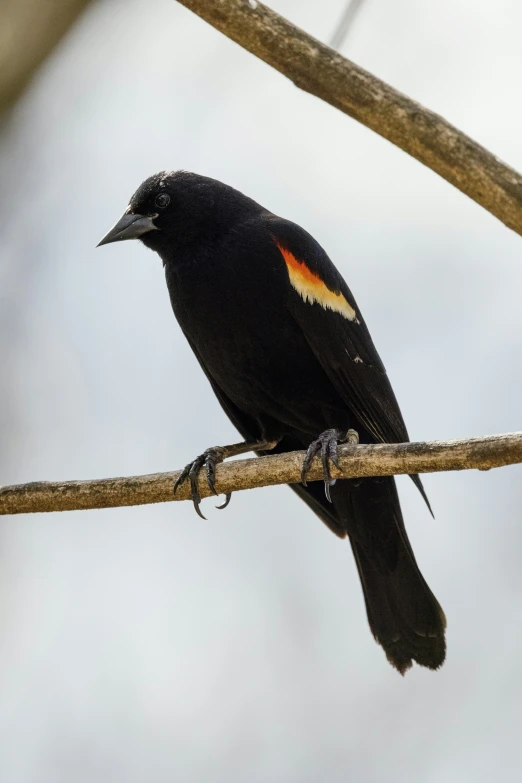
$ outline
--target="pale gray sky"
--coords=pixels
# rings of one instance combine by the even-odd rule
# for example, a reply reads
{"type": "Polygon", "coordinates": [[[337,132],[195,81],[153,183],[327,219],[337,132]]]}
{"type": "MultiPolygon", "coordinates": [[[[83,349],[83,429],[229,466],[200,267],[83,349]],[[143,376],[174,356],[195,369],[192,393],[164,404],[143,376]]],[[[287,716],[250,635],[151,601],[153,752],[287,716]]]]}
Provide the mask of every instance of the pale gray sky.
{"type": "MultiPolygon", "coordinates": [[[[2,388],[0,482],[121,475],[178,468],[202,449],[236,438],[172,317],[159,259],[135,242],[96,251],[93,246],[119,216],[138,183],[156,170],[184,168],[221,179],[312,231],[341,269],[359,302],[396,389],[411,435],[415,439],[460,437],[521,429],[522,368],[521,239],[417,162],[337,111],[306,94],[170,0],[96,2],[45,66],[0,133],[2,388]]],[[[223,514],[205,502],[206,523],[197,518],[189,504],[12,518],[0,522],[0,780],[4,783],[292,782],[488,783],[519,778],[522,710],[522,468],[430,476],[424,481],[437,517],[433,522],[409,481],[399,480],[406,522],[423,570],[448,615],[448,659],[440,673],[414,669],[402,680],[371,638],[349,546],[336,539],[286,487],[238,494],[223,514]]],[[[520,85],[522,6],[514,0],[367,1],[344,51],[355,61],[441,114],[520,170],[522,166],[520,85]]],[[[323,41],[331,37],[345,0],[277,0],[271,5],[323,41]]]]}

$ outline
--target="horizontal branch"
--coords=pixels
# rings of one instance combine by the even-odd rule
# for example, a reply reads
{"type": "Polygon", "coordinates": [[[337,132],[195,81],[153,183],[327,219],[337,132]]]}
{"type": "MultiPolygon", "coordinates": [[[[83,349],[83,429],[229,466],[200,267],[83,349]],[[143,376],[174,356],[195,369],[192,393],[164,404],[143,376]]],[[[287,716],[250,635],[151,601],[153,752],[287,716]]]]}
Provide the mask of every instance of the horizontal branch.
{"type": "Polygon", "coordinates": [[[405,151],[448,181],[516,232],[522,235],[522,176],[438,115],[420,105],[303,31],[256,0],[177,0],[183,5],[247,50],[288,77],[300,88],[322,99],[360,122],[405,151]]]}
{"type": "MultiPolygon", "coordinates": [[[[339,446],[340,472],[332,466],[332,475],[337,478],[349,478],[475,469],[484,470],[522,462],[522,432],[463,440],[350,446],[339,446]]],[[[178,471],[121,478],[112,478],[88,481],[40,482],[0,487],[0,515],[129,506],[189,499],[189,490],[185,483],[173,496],[173,485],[179,475],[178,471]]],[[[216,489],[223,494],[236,491],[280,484],[298,483],[305,453],[301,451],[229,462],[216,466],[216,489]]],[[[309,475],[310,480],[320,480],[323,471],[317,457],[313,462],[309,475]]],[[[204,475],[200,474],[199,488],[202,498],[210,494],[204,475]]]]}

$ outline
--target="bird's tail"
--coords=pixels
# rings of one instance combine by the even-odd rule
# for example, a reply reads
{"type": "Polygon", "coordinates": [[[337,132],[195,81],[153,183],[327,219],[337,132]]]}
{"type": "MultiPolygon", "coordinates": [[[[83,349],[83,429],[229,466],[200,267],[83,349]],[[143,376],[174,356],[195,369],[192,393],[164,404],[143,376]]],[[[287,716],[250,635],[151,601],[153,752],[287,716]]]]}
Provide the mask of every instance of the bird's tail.
{"type": "Polygon", "coordinates": [[[335,508],[347,522],[347,526],[363,590],[369,624],[376,641],[382,646],[390,663],[403,673],[415,662],[434,670],[441,666],[445,657],[445,633],[446,621],[443,611],[419,570],[405,530],[394,478],[370,478],[353,481],[347,480],[337,482],[338,491],[332,495],[335,508]]]}
{"type": "Polygon", "coordinates": [[[402,675],[410,668],[413,661],[432,669],[440,668],[445,658],[445,617],[441,608],[406,549],[402,549],[396,569],[378,570],[356,543],[352,545],[363,590],[369,624],[376,641],[382,646],[389,661],[402,675]]]}

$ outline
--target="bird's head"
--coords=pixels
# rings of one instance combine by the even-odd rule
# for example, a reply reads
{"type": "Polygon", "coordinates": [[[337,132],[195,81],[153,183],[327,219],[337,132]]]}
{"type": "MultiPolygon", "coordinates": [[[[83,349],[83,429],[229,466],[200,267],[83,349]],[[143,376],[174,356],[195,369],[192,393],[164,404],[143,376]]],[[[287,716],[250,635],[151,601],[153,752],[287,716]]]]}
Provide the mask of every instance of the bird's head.
{"type": "Polygon", "coordinates": [[[178,171],[174,172],[162,172],[146,179],[134,194],[122,217],[97,245],[130,239],[139,239],[148,247],[156,251],[164,258],[177,249],[198,242],[212,241],[247,213],[261,210],[259,205],[232,188],[216,180],[188,172],[178,171]]]}

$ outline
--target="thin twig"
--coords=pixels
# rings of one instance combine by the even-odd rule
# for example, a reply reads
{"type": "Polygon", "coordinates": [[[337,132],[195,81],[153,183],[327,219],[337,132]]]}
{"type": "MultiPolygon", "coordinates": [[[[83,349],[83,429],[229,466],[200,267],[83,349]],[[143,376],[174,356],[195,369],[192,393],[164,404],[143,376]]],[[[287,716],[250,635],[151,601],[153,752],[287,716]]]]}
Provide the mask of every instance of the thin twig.
{"type": "Polygon", "coordinates": [[[333,49],[340,50],[345,42],[349,32],[365,0],[349,0],[344,10],[341,18],[331,39],[329,44],[333,49]]]}
{"type": "MultiPolygon", "coordinates": [[[[339,453],[341,472],[332,467],[332,475],[337,478],[393,475],[473,469],[484,470],[522,462],[522,431],[507,434],[463,440],[351,446],[340,446],[339,453]]],[[[112,478],[89,481],[37,482],[0,488],[0,515],[12,514],[102,508],[146,504],[189,499],[189,489],[184,483],[173,496],[173,485],[180,471],[122,478],[112,478]]],[[[221,494],[272,485],[299,482],[304,451],[236,461],[218,465],[216,473],[216,488],[221,494]]],[[[319,460],[315,458],[309,474],[310,480],[321,480],[322,470],[319,460]]],[[[210,494],[204,475],[200,475],[199,489],[204,498],[210,494]]]]}
{"type": "Polygon", "coordinates": [[[329,103],[373,130],[423,163],[494,215],[511,229],[522,235],[522,176],[438,115],[420,105],[301,30],[256,0],[177,0],[240,45],[291,79],[297,86],[329,103]]]}

